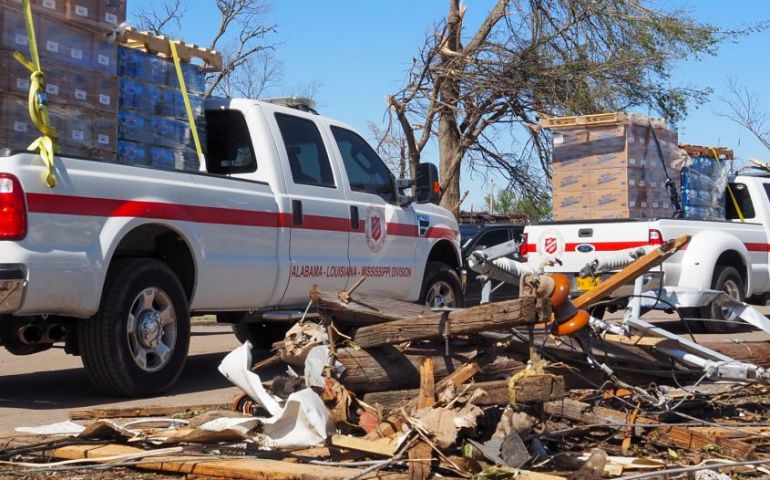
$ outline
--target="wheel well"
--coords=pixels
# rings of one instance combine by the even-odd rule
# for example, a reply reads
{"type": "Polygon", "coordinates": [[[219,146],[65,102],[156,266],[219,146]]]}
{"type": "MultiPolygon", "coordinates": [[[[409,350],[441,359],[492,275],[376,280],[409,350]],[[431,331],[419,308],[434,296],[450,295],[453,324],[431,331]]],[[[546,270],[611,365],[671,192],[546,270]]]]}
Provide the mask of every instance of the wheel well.
{"type": "Polygon", "coordinates": [[[454,268],[461,268],[460,260],[451,242],[445,240],[441,240],[434,245],[428,257],[427,262],[435,261],[444,263],[454,268]]]}
{"type": "Polygon", "coordinates": [[[154,224],[147,224],[134,229],[124,236],[115,250],[111,262],[112,266],[117,259],[136,257],[145,257],[154,258],[163,262],[168,265],[178,278],[182,285],[188,300],[192,297],[196,277],[194,258],[188,244],[181,235],[165,226],[154,224]]]}
{"type": "MultiPolygon", "coordinates": [[[[716,263],[714,275],[722,266],[732,266],[737,270],[745,286],[748,287],[746,266],[743,259],[737,251],[730,250],[721,254],[716,263]]],[[[712,280],[712,287],[715,280],[716,282],[716,275],[712,280]]]]}

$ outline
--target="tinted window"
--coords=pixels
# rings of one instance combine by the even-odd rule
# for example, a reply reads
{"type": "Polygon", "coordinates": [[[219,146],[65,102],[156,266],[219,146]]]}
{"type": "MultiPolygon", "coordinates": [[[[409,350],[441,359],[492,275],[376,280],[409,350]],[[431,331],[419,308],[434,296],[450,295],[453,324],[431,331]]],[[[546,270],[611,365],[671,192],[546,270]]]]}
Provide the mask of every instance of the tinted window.
{"type": "Polygon", "coordinates": [[[390,170],[363,138],[352,132],[338,127],[331,127],[334,137],[340,151],[349,180],[351,190],[375,194],[388,198],[392,197],[394,193],[394,186],[390,170]]]}
{"type": "Polygon", "coordinates": [[[206,111],[207,140],[206,170],[211,173],[222,174],[242,173],[253,172],[257,170],[257,164],[252,145],[249,131],[243,114],[238,111],[221,110],[221,111],[206,111]]]}
{"type": "MultiPolygon", "coordinates": [[[[748,189],[745,184],[739,183],[730,183],[729,185],[731,190],[740,209],[744,219],[750,219],[755,218],[755,213],[752,201],[748,189]]],[[[729,192],[726,192],[726,216],[727,220],[740,218],[737,212],[734,204],[729,192]]],[[[770,184],[764,184],[767,193],[770,184]]]]}
{"type": "Polygon", "coordinates": [[[508,230],[506,229],[494,229],[496,230],[491,230],[481,235],[479,239],[476,243],[476,248],[485,247],[491,247],[499,244],[504,243],[510,240],[508,230]]]}
{"type": "Polygon", "coordinates": [[[309,120],[293,116],[276,113],[275,117],[285,145],[294,183],[299,184],[327,187],[334,187],[335,184],[328,156],[319,131],[314,122],[309,120]]]}

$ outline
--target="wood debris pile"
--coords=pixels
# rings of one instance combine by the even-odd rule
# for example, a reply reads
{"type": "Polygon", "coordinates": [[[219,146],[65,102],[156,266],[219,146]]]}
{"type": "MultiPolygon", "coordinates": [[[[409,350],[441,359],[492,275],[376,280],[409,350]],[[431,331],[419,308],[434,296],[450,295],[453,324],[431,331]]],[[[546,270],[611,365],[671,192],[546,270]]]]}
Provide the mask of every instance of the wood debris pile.
{"type": "MultiPolygon", "coordinates": [[[[665,361],[639,346],[650,339],[592,339],[591,349],[617,372],[611,379],[588,367],[583,353],[567,338],[552,336],[550,301],[527,297],[457,310],[435,311],[423,306],[348,291],[342,292],[316,287],[310,293],[322,321],[297,325],[275,346],[272,358],[252,364],[251,371],[282,363],[289,366],[288,374],[275,377],[269,387],[277,403],[312,389],[326,410],[320,413],[330,419],[325,442],[293,448],[275,446],[313,410],[302,411],[269,429],[270,406],[245,394],[237,398],[228,412],[209,405],[205,414],[189,408],[189,421],[177,425],[157,420],[128,424],[103,417],[141,416],[143,412],[73,412],[74,418],[101,417],[85,434],[42,449],[5,450],[0,459],[27,459],[30,452],[44,450],[56,460],[85,460],[109,468],[116,462],[142,469],[188,475],[192,478],[402,478],[419,479],[449,477],[492,479],[505,478],[543,479],[660,478],[675,476],[700,479],[770,476],[770,392],[766,386],[705,382],[702,374],[665,361]],[[227,424],[227,428],[213,429],[211,423],[227,424]],[[296,371],[304,367],[304,379],[296,371]]],[[[770,364],[768,342],[737,344],[715,342],[709,347],[761,364],[770,364]]],[[[166,411],[155,409],[148,414],[163,415],[166,411]]]]}

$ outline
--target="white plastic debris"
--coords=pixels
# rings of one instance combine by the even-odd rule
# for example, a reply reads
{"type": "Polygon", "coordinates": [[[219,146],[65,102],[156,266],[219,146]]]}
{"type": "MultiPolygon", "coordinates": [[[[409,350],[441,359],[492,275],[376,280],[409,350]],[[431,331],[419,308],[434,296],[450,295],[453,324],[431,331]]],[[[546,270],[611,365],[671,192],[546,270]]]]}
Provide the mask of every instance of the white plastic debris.
{"type": "Polygon", "coordinates": [[[37,427],[19,427],[15,428],[16,432],[36,435],[70,436],[77,436],[85,430],[85,427],[71,421],[65,421],[37,427]]]}
{"type": "MultiPolygon", "coordinates": [[[[329,356],[329,350],[327,345],[315,347],[309,351],[305,359],[304,368],[305,383],[307,387],[313,387],[324,388],[325,384],[324,372],[328,364],[329,356]]],[[[334,368],[339,379],[344,372],[344,367],[340,362],[335,359],[334,368]]]]}
{"type": "Polygon", "coordinates": [[[219,371],[271,414],[268,418],[254,418],[262,425],[261,434],[254,438],[260,445],[278,448],[304,448],[314,446],[322,442],[334,432],[334,424],[328,410],[319,396],[312,390],[308,388],[291,394],[282,407],[279,403],[280,399],[275,398],[265,390],[258,375],[250,371],[251,362],[251,344],[247,342],[225,357],[219,367],[219,371]]]}

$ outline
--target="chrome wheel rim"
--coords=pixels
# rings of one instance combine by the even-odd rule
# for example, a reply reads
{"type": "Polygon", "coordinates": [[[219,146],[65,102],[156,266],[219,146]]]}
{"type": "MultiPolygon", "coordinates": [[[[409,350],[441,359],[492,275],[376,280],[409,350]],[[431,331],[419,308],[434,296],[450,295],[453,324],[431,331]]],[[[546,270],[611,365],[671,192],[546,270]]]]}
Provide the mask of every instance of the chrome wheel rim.
{"type": "MultiPolygon", "coordinates": [[[[741,295],[740,290],[738,286],[734,280],[729,279],[724,282],[722,287],[722,291],[728,295],[732,299],[737,301],[741,301],[741,295]]],[[[738,316],[730,309],[722,308],[722,317],[727,320],[736,320],[738,316]]]]}
{"type": "Polygon", "coordinates": [[[456,306],[456,299],[451,285],[444,281],[437,281],[429,288],[426,294],[425,303],[428,306],[432,308],[451,308],[456,306]]]}
{"type": "Polygon", "coordinates": [[[147,372],[155,372],[163,368],[170,360],[177,338],[177,319],[173,305],[169,296],[162,289],[155,287],[150,287],[139,293],[131,305],[127,320],[127,334],[129,349],[136,365],[141,369],[147,372]]]}

